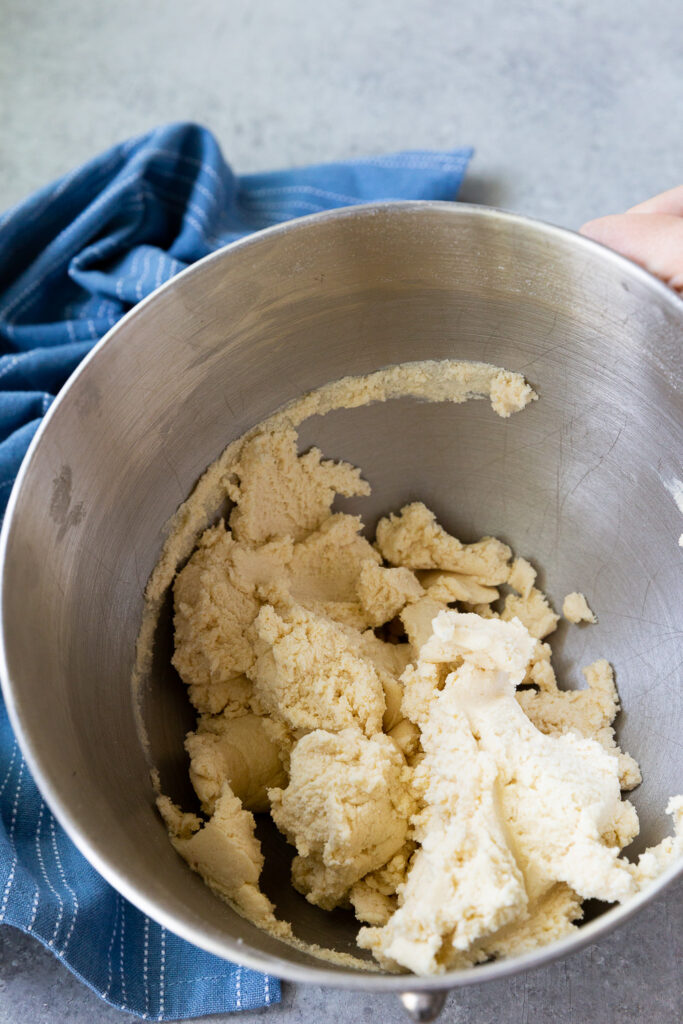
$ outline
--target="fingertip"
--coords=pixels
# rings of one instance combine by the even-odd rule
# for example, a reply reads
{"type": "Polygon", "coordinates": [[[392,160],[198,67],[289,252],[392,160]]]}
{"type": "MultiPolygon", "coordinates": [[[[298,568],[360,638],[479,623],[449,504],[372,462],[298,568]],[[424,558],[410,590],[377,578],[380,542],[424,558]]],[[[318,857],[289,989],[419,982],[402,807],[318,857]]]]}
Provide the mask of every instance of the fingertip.
{"type": "Polygon", "coordinates": [[[624,215],[609,215],[588,221],[579,229],[579,233],[592,240],[605,244],[613,244],[614,232],[618,231],[621,220],[624,215]]]}
{"type": "Polygon", "coordinates": [[[683,216],[683,185],[679,185],[661,193],[630,208],[627,212],[632,213],[651,213],[666,214],[676,216],[683,216]]]}
{"type": "Polygon", "coordinates": [[[668,214],[628,213],[608,216],[587,222],[580,230],[583,235],[612,249],[642,266],[677,290],[683,288],[683,218],[668,214]]]}
{"type": "MultiPolygon", "coordinates": [[[[599,224],[600,219],[594,219],[583,224],[579,229],[579,234],[589,238],[594,239],[596,230],[595,225],[600,225],[599,224]]],[[[599,226],[597,230],[599,231],[599,226]]]]}

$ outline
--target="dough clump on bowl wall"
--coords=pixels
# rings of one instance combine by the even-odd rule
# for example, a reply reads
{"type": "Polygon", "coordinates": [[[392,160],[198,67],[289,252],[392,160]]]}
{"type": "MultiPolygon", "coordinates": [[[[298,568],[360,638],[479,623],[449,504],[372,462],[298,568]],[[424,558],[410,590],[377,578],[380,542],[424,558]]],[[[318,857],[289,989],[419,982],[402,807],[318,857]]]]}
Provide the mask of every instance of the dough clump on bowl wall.
{"type": "MultiPolygon", "coordinates": [[[[215,892],[246,917],[288,942],[298,940],[259,887],[263,861],[253,814],[268,814],[295,849],[291,884],[321,909],[352,908],[361,925],[357,941],[384,969],[428,975],[524,952],[574,932],[585,900],[626,901],[683,852],[683,797],[669,802],[677,831],[633,864],[620,854],[639,831],[635,808],[621,794],[641,782],[638,765],[616,745],[612,724],[620,707],[611,666],[603,658],[584,669],[587,688],[567,692],[558,686],[546,641],[560,620],[546,595],[537,587],[534,566],[493,536],[466,543],[449,533],[422,502],[413,502],[379,520],[373,542],[364,535],[361,517],[333,511],[335,495],[364,496],[371,490],[358,468],[327,459],[315,448],[299,455],[294,425],[275,421],[246,437],[222,477],[225,493],[235,502],[228,519],[205,529],[174,583],[175,664],[198,716],[186,740],[190,775],[203,815],[185,814],[164,795],[158,803],[176,850],[215,892]]],[[[490,374],[488,395],[503,417],[535,397],[521,377],[490,374]]]]}

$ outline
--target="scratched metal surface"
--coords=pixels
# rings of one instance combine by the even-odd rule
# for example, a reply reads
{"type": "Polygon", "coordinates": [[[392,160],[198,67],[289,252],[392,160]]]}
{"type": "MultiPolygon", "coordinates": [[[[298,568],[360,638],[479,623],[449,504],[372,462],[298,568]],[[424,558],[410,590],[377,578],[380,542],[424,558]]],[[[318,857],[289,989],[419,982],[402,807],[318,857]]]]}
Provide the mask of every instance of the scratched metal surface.
{"type": "MultiPolygon", "coordinates": [[[[568,590],[584,588],[601,621],[597,627],[561,631],[553,645],[565,683],[577,685],[576,666],[605,654],[615,663],[624,706],[619,735],[643,766],[646,781],[633,798],[641,814],[643,843],[657,841],[668,829],[662,810],[668,796],[680,789],[680,622],[677,602],[680,514],[668,490],[680,441],[677,349],[683,308],[670,292],[624,261],[572,235],[489,211],[435,204],[348,212],[262,236],[233,253],[212,258],[137,309],[75,379],[54,411],[28,465],[8,535],[4,629],[15,717],[32,754],[32,766],[57,812],[99,869],[130,897],[190,939],[229,956],[237,950],[249,962],[299,980],[396,990],[401,979],[353,975],[288,949],[229,913],[173,853],[153,808],[143,753],[135,733],[128,681],[143,586],[160,549],[162,525],[226,442],[298,394],[334,378],[416,358],[483,358],[524,372],[542,396],[528,410],[504,423],[481,401],[458,406],[400,400],[309,421],[301,441],[360,464],[374,487],[372,498],[345,503],[372,521],[383,511],[420,496],[464,539],[495,533],[543,567],[541,582],[557,605],[568,590]],[[49,694],[42,687],[45,664],[55,666],[49,694]]],[[[187,784],[181,746],[188,715],[184,693],[160,657],[146,693],[144,710],[154,759],[172,796],[187,784]]],[[[282,888],[276,902],[304,939],[352,950],[355,925],[344,913],[329,916],[282,888]]],[[[478,967],[475,980],[498,977],[516,968],[511,962],[478,967]]],[[[582,930],[583,941],[599,938],[605,917],[582,930]]],[[[472,971],[440,980],[462,985],[472,971]]]]}

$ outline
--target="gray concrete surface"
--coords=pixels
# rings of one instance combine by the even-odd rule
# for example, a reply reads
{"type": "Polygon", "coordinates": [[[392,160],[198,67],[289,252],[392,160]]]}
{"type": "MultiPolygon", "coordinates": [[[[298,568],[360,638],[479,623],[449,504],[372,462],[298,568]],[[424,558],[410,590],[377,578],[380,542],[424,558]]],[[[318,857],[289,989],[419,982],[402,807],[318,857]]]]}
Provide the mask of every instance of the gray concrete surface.
{"type": "MultiPolygon", "coordinates": [[[[674,1024],[683,1019],[683,995],[680,982],[681,947],[680,924],[683,908],[683,884],[649,906],[628,926],[570,958],[516,978],[464,989],[449,996],[440,1021],[444,1024],[618,1024],[674,1024]]],[[[0,930],[0,963],[4,963],[0,983],[0,1024],[122,1024],[139,1019],[109,1007],[72,977],[52,956],[30,938],[7,928],[0,930]]],[[[407,1024],[407,1018],[395,996],[377,996],[312,987],[285,985],[282,1004],[259,1011],[201,1018],[207,1024],[230,1021],[245,1024],[407,1024]]]]}
{"type": "MultiPolygon", "coordinates": [[[[553,0],[519,4],[505,0],[330,0],[314,5],[301,0],[202,0],[195,4],[173,0],[118,0],[114,5],[75,0],[0,0],[0,209],[116,141],[165,121],[193,119],[212,127],[237,172],[416,147],[476,146],[477,154],[461,196],[576,227],[590,217],[620,209],[683,180],[683,134],[679,123],[683,72],[683,8],[678,0],[553,0]]],[[[668,1024],[683,1018],[680,935],[683,888],[677,887],[622,930],[571,959],[520,978],[466,990],[449,998],[443,1020],[460,1024],[642,1024],[668,1024]]],[[[135,1019],[105,1006],[34,941],[8,928],[0,930],[0,1024],[114,1022],[135,1019]]],[[[239,1016],[244,1023],[268,1018],[280,1024],[321,1021],[398,1021],[404,1018],[394,1000],[287,985],[281,1007],[239,1016]]]]}
{"type": "Polygon", "coordinates": [[[681,0],[552,0],[459,0],[328,0],[314,5],[303,0],[118,0],[114,5],[75,0],[0,0],[0,208],[117,140],[170,120],[193,118],[213,128],[237,170],[246,171],[411,147],[447,147],[473,143],[478,152],[465,195],[571,226],[600,213],[617,210],[680,181],[683,149],[680,119],[683,18],[681,0]]]}

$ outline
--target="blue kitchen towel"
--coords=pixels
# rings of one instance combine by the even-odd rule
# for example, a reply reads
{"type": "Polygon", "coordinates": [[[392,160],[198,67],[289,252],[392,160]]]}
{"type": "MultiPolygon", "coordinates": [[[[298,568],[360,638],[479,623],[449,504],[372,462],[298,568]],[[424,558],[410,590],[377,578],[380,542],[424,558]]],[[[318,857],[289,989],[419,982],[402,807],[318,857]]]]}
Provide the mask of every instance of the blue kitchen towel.
{"type": "MultiPolygon", "coordinates": [[[[444,152],[417,151],[277,172],[234,176],[210,131],[194,124],[174,124],[120,144],[8,211],[0,220],[0,515],[31,438],[59,389],[87,352],[126,311],[175,274],[217,248],[259,229],[313,212],[375,200],[394,199],[454,199],[473,151],[467,148],[444,152]]],[[[172,1020],[268,1005],[280,999],[279,982],[199,950],[156,924],[124,899],[102,879],[74,847],[41,798],[24,761],[0,701],[0,920],[33,934],[108,1003],[148,1019],[172,1020]]]]}

